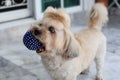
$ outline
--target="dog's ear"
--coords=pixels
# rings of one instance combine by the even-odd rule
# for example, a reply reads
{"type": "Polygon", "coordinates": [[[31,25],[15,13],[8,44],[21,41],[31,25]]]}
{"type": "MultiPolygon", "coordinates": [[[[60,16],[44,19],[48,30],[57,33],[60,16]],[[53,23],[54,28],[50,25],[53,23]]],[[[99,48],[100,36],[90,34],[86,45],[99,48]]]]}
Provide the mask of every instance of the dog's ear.
{"type": "Polygon", "coordinates": [[[55,12],[56,10],[52,7],[51,6],[47,8],[44,13],[55,12]]]}
{"type": "Polygon", "coordinates": [[[71,24],[70,16],[67,14],[63,8],[57,9],[52,8],[54,7],[49,7],[45,10],[44,15],[44,16],[49,15],[50,16],[51,14],[52,17],[55,16],[53,17],[61,21],[63,24],[65,28],[69,28],[71,24]]]}
{"type": "Polygon", "coordinates": [[[64,54],[63,52],[62,57],[70,59],[68,58],[74,58],[79,56],[80,52],[80,46],[78,42],[74,37],[72,34],[69,36],[67,36],[67,37],[64,49],[64,54]]]}
{"type": "Polygon", "coordinates": [[[61,8],[57,10],[57,13],[63,17],[64,18],[64,22],[65,28],[70,28],[71,24],[71,22],[69,14],[66,14],[68,13],[64,10],[66,9],[61,8]]]}

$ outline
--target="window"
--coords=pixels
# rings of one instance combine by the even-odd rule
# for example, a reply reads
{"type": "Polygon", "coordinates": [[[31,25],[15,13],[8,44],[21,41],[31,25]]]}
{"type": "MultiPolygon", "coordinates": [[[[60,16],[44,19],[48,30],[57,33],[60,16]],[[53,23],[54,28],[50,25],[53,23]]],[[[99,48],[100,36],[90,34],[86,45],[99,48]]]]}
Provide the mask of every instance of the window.
{"type": "Polygon", "coordinates": [[[37,19],[37,20],[41,18],[42,18],[44,10],[49,6],[53,6],[55,8],[61,8],[59,7],[65,8],[66,12],[69,13],[74,13],[80,11],[84,10],[83,9],[83,1],[86,1],[84,0],[31,0],[34,1],[34,11],[35,19],[37,19]]]}
{"type": "Polygon", "coordinates": [[[64,0],[64,7],[66,8],[67,7],[76,6],[80,5],[80,4],[79,0],[64,0]]]}
{"type": "Polygon", "coordinates": [[[42,13],[48,6],[52,6],[56,8],[62,7],[67,8],[75,7],[80,6],[80,1],[82,0],[42,0],[41,4],[42,2],[42,13]]]}

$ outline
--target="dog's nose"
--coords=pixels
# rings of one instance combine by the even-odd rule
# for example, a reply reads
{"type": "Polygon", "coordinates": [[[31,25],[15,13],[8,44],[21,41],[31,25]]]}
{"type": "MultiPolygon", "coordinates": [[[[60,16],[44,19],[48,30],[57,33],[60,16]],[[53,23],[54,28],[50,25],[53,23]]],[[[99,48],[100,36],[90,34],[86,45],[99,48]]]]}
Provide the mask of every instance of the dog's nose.
{"type": "Polygon", "coordinates": [[[42,34],[41,30],[39,30],[35,29],[34,32],[34,34],[35,36],[40,35],[42,34]]]}

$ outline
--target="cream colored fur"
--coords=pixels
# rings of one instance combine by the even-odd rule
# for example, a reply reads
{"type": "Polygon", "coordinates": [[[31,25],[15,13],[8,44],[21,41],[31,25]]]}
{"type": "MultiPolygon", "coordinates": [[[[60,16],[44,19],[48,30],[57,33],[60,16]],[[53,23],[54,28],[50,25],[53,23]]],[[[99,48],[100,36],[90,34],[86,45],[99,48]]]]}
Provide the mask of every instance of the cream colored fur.
{"type": "Polygon", "coordinates": [[[71,32],[69,28],[70,26],[70,19],[63,9],[57,9],[59,10],[54,9],[51,7],[47,8],[47,9],[44,14],[43,18],[40,23],[40,25],[37,25],[31,29],[33,31],[33,35],[41,42],[43,43],[46,49],[45,51],[40,53],[38,52],[39,55],[41,55],[42,61],[46,69],[50,75],[52,79],[53,80],[76,80],[77,76],[83,71],[89,67],[91,63],[95,60],[96,64],[97,72],[96,76],[96,80],[103,80],[102,72],[103,66],[104,58],[106,51],[106,38],[99,28],[103,27],[101,26],[106,23],[108,19],[106,6],[102,5],[104,4],[98,3],[93,6],[93,7],[90,14],[89,25],[87,29],[82,30],[76,34],[75,35],[71,32]],[[42,32],[42,34],[40,35],[34,35],[34,30],[36,29],[42,32]],[[52,33],[48,30],[50,26],[53,26],[55,29],[55,33],[52,33]]]}

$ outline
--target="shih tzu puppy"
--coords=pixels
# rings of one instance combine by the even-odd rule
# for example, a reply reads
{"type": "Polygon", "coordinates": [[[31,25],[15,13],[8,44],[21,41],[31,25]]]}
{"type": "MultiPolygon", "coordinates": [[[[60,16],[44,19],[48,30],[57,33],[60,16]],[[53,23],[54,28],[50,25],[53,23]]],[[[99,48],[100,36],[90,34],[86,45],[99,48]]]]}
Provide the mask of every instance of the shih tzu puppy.
{"type": "Polygon", "coordinates": [[[71,24],[69,15],[62,9],[55,9],[51,7],[48,7],[45,11],[42,19],[39,24],[35,25],[32,29],[29,30],[31,31],[33,36],[38,40],[40,44],[39,48],[36,49],[36,51],[41,57],[42,62],[53,80],[76,80],[77,76],[82,72],[87,69],[94,60],[95,60],[96,64],[97,72],[96,76],[96,80],[103,80],[102,72],[105,54],[106,52],[106,38],[102,32],[101,31],[102,26],[108,21],[108,13],[106,7],[101,3],[96,3],[92,8],[89,18],[89,24],[87,29],[82,30],[75,34],[72,33],[70,29],[71,24]]]}

